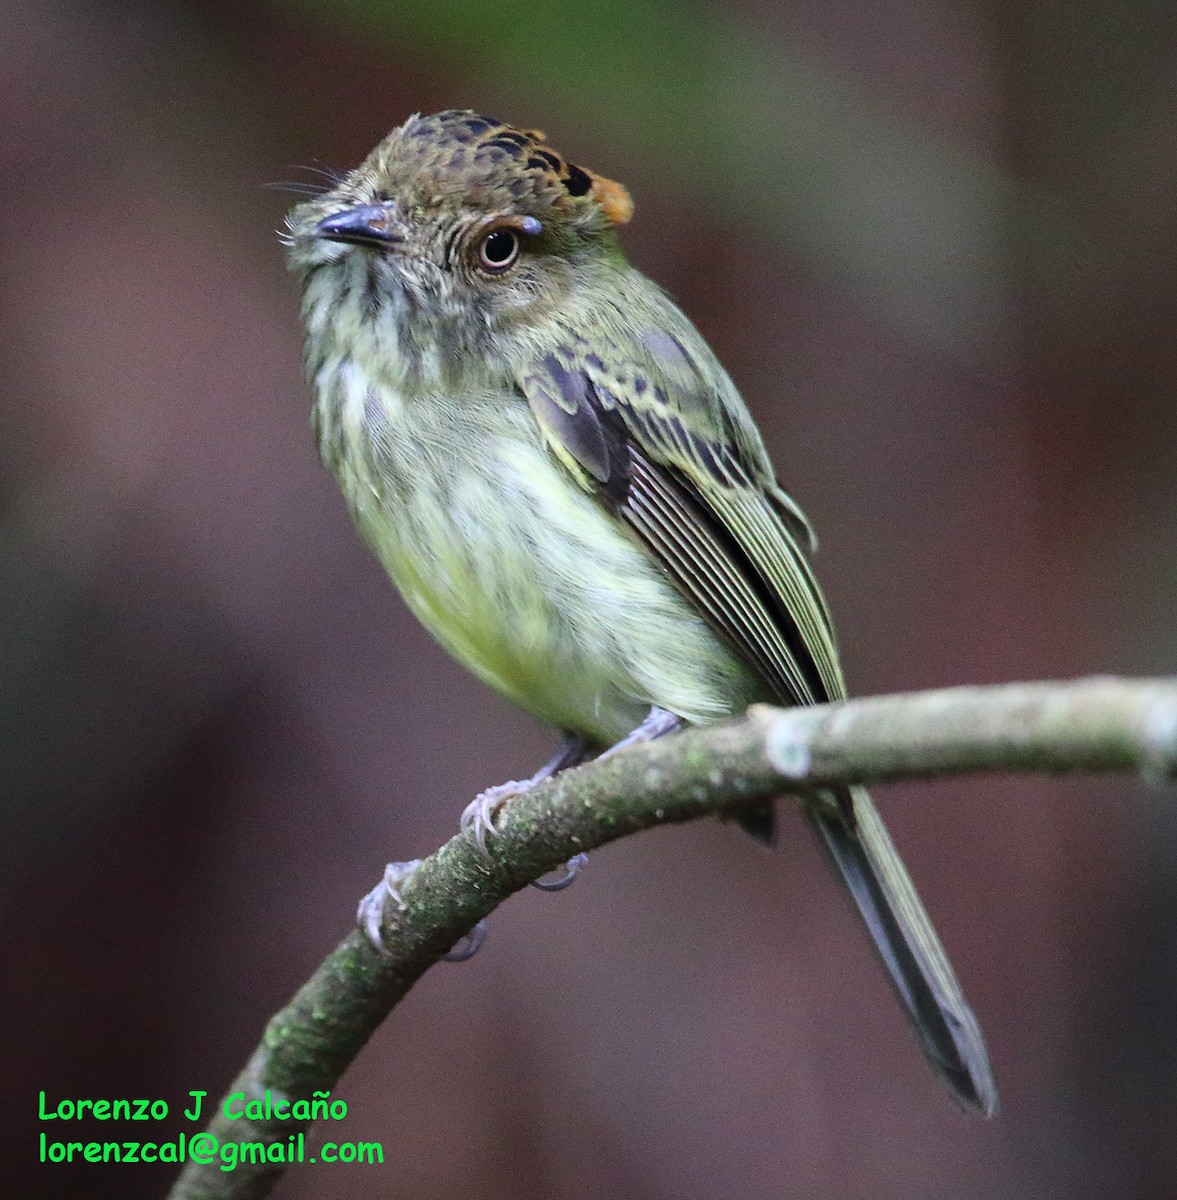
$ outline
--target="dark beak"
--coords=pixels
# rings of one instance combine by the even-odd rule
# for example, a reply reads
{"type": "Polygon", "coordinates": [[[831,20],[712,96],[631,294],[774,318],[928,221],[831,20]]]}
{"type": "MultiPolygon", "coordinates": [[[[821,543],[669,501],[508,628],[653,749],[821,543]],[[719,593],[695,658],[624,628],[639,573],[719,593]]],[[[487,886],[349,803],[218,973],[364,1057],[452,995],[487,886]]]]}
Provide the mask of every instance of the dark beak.
{"type": "Polygon", "coordinates": [[[389,228],[391,214],[387,205],[364,205],[348,209],[327,217],[318,223],[315,230],[318,236],[332,241],[379,247],[385,247],[403,240],[389,228]]]}

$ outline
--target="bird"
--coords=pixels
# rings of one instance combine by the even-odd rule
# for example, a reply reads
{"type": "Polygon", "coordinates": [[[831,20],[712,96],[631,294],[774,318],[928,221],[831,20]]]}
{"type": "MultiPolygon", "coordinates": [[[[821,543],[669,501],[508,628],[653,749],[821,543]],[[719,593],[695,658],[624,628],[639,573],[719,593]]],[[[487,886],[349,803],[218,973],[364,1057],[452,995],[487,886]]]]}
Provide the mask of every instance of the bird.
{"type": "MultiPolygon", "coordinates": [[[[359,166],[289,212],[285,235],[289,265],[301,282],[305,369],[313,395],[312,426],[322,461],[338,481],[354,521],[417,619],[474,675],[566,738],[562,750],[533,780],[615,747],[740,715],[754,702],[811,706],[847,696],[829,610],[811,566],[816,538],[803,511],[778,482],[762,437],[734,383],[696,327],[664,291],[627,261],[617,237],[634,209],[626,187],[567,159],[544,136],[468,109],[411,117],[385,137],[359,166]]],[[[907,1019],[932,1068],[966,1111],[990,1117],[999,1103],[983,1034],[867,790],[847,785],[805,798],[803,810],[859,912],[907,1019]]],[[[485,792],[464,820],[483,846],[499,810],[524,783],[485,792]]],[[[769,843],[775,818],[769,803],[737,818],[754,837],[769,843]]]]}

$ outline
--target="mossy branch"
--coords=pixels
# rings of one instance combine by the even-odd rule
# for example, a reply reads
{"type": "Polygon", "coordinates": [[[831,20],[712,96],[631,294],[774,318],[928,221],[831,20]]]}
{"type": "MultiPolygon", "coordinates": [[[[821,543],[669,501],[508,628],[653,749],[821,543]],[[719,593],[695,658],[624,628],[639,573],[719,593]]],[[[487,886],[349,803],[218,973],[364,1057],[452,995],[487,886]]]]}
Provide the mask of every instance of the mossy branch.
{"type": "MultiPolygon", "coordinates": [[[[560,775],[511,800],[500,816],[486,857],[456,836],[423,861],[384,908],[381,932],[388,955],[381,954],[359,932],[351,932],[269,1024],[260,1044],[227,1094],[308,1100],[330,1090],[380,1023],[421,975],[506,898],[575,855],[651,826],[725,813],[783,794],[803,794],[831,784],[870,783],[979,771],[1020,773],[1129,772],[1161,784],[1177,776],[1177,681],[1095,678],[1073,682],[967,687],[863,699],[804,709],[753,708],[742,721],[690,730],[560,775]]],[[[226,1172],[217,1157],[209,1164],[188,1163],[170,1193],[170,1200],[240,1200],[267,1195],[288,1163],[246,1161],[226,1172]]],[[[309,1121],[227,1119],[219,1109],[208,1130],[221,1144],[284,1143],[309,1121]]]]}

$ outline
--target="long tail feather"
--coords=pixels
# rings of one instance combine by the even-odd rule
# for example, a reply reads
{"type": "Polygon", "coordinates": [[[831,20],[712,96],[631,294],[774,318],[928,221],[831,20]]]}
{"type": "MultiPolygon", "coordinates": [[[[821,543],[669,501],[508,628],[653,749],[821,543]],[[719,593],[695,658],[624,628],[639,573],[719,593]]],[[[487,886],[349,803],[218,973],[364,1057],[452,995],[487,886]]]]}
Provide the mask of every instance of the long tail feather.
{"type": "Polygon", "coordinates": [[[867,791],[855,787],[838,796],[841,811],[815,805],[807,812],[864,920],[902,1006],[931,1065],[966,1110],[990,1117],[999,1109],[996,1087],[982,1034],[906,870],[867,791]],[[847,809],[854,813],[854,827],[847,821],[847,809]]]}

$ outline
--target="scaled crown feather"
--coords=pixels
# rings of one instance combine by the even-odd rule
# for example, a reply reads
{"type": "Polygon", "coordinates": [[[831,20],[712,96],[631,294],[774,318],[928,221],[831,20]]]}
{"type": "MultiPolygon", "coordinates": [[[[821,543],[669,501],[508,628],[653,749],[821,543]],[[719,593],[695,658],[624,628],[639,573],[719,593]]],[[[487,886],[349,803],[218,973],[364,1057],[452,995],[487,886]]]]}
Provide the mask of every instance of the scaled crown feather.
{"type": "Polygon", "coordinates": [[[469,110],[450,110],[429,116],[414,115],[375,149],[366,164],[391,181],[406,173],[428,182],[431,193],[439,197],[457,191],[465,198],[482,194],[488,207],[509,207],[530,200],[571,218],[588,216],[590,206],[595,206],[614,227],[630,221],[634,205],[625,186],[569,162],[548,144],[542,131],[519,129],[469,110]]]}

